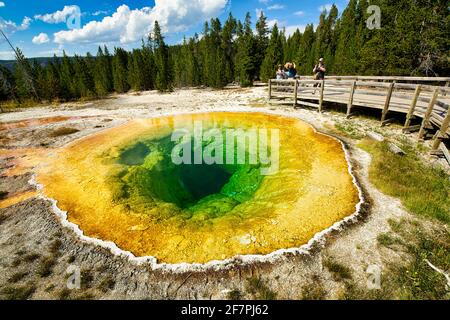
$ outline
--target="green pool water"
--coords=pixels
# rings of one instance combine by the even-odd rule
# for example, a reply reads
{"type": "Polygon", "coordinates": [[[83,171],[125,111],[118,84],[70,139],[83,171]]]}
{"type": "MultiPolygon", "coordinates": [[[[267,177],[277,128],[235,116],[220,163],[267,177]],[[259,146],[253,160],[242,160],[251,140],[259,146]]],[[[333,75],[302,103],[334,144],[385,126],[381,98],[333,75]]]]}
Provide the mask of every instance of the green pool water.
{"type": "MultiPolygon", "coordinates": [[[[116,199],[120,202],[126,203],[133,209],[139,209],[143,204],[160,203],[171,203],[189,213],[184,216],[188,217],[199,212],[208,214],[210,218],[224,215],[238,205],[250,199],[259,186],[264,176],[260,174],[260,165],[240,164],[185,164],[174,164],[171,157],[171,153],[175,146],[175,142],[171,141],[171,136],[167,136],[161,139],[153,140],[141,140],[122,150],[117,162],[122,166],[120,172],[114,177],[113,182],[119,195],[116,199]]],[[[191,156],[194,159],[194,143],[192,143],[191,156]]],[[[204,143],[203,147],[206,147],[208,143],[204,143]]]]}

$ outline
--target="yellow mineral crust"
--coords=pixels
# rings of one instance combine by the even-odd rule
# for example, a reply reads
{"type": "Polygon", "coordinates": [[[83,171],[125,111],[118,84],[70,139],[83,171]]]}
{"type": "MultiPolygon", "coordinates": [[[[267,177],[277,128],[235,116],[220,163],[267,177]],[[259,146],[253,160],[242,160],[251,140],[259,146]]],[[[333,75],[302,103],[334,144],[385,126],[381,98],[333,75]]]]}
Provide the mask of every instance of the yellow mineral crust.
{"type": "Polygon", "coordinates": [[[203,263],[249,254],[268,254],[279,249],[298,247],[308,242],[314,235],[355,212],[356,205],[359,201],[358,191],[348,170],[348,165],[341,143],[332,137],[316,133],[310,125],[299,120],[280,116],[257,113],[231,113],[223,112],[172,116],[155,119],[140,119],[78,140],[41,158],[41,162],[37,169],[37,182],[43,185],[43,192],[47,197],[56,199],[59,209],[68,212],[68,219],[79,226],[86,236],[114,242],[121,249],[132,252],[135,256],[153,256],[161,263],[203,263]],[[280,161],[279,172],[272,176],[266,176],[251,199],[238,205],[230,212],[222,217],[201,224],[173,217],[163,221],[154,218],[159,209],[169,210],[174,205],[164,204],[151,208],[146,212],[132,212],[128,207],[113,201],[113,193],[107,179],[116,164],[106,160],[116,157],[121,147],[143,137],[160,138],[171,134],[174,124],[202,121],[212,124],[249,128],[276,128],[280,130],[280,161]]]}

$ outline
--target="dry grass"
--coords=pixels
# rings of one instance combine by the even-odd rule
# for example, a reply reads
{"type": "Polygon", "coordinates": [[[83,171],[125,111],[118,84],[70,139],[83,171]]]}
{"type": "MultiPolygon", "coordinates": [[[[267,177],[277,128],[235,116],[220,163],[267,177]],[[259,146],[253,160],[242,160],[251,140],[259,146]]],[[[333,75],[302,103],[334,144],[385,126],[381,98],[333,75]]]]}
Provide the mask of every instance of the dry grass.
{"type": "Polygon", "coordinates": [[[309,283],[302,288],[302,300],[322,300],[326,299],[327,292],[326,291],[320,278],[316,275],[314,275],[309,283]]]}
{"type": "Polygon", "coordinates": [[[326,268],[332,273],[333,277],[336,281],[340,281],[348,279],[352,279],[352,276],[350,268],[338,262],[331,258],[329,258],[323,263],[326,268]]]}
{"type": "Polygon", "coordinates": [[[38,259],[40,258],[40,254],[35,253],[32,253],[25,255],[23,258],[24,261],[29,263],[33,262],[38,259]]]}
{"type": "Polygon", "coordinates": [[[393,227],[390,232],[383,234],[378,239],[379,245],[409,257],[400,264],[396,262],[387,262],[381,274],[381,288],[377,290],[370,290],[350,279],[343,280],[345,290],[339,298],[351,300],[375,299],[388,300],[450,300],[450,292],[446,287],[446,280],[444,276],[434,270],[428,265],[427,260],[440,269],[448,272],[450,268],[450,240],[449,233],[445,226],[433,227],[430,231],[414,221],[402,219],[397,221],[389,221],[393,227]]]}
{"type": "Polygon", "coordinates": [[[247,286],[246,288],[249,293],[256,299],[261,300],[275,300],[277,295],[276,293],[269,288],[264,280],[260,278],[256,277],[252,277],[252,278],[247,279],[247,286]]]}
{"type": "Polygon", "coordinates": [[[98,289],[104,293],[114,289],[115,285],[115,281],[113,277],[109,275],[108,275],[101,281],[98,287],[98,289]]]}
{"type": "Polygon", "coordinates": [[[440,269],[446,271],[450,270],[450,242],[449,231],[444,227],[436,227],[430,230],[425,230],[422,226],[410,221],[403,220],[398,222],[396,228],[392,230],[393,235],[401,240],[396,243],[400,245],[396,250],[409,253],[412,258],[410,263],[402,266],[391,265],[390,267],[393,271],[393,277],[390,281],[394,282],[398,290],[397,294],[400,299],[428,300],[433,299],[450,299],[450,291],[447,290],[445,277],[434,270],[428,265],[427,260],[440,269]]]}
{"type": "Polygon", "coordinates": [[[343,120],[341,121],[337,121],[335,124],[335,128],[341,133],[350,138],[355,139],[361,139],[364,137],[364,133],[360,129],[359,131],[358,124],[353,121],[347,120],[343,120]]]}
{"type": "Polygon", "coordinates": [[[90,270],[84,269],[85,270],[81,270],[81,287],[84,289],[88,289],[91,287],[93,280],[94,282],[94,277],[91,272],[90,270]]]}
{"type": "Polygon", "coordinates": [[[46,277],[50,276],[52,274],[53,268],[56,263],[56,259],[53,257],[47,256],[49,257],[45,257],[41,262],[38,267],[37,272],[38,275],[45,278],[46,277]]]}
{"type": "Polygon", "coordinates": [[[9,284],[10,283],[16,283],[20,281],[26,277],[29,273],[27,272],[18,272],[14,274],[8,279],[9,284]]]}
{"type": "Polygon", "coordinates": [[[229,291],[227,295],[227,299],[230,300],[240,300],[242,299],[244,295],[240,290],[236,289],[229,291]]]}
{"type": "Polygon", "coordinates": [[[57,298],[60,300],[70,300],[71,298],[71,290],[67,289],[69,288],[65,288],[61,290],[57,293],[57,298]]]}
{"type": "Polygon", "coordinates": [[[30,298],[36,290],[36,288],[34,284],[33,283],[29,283],[21,286],[8,286],[4,287],[1,291],[2,294],[4,299],[9,300],[26,300],[30,298]]]}
{"type": "Polygon", "coordinates": [[[416,150],[410,146],[402,144],[401,148],[406,151],[407,155],[401,156],[390,152],[386,142],[377,142],[363,138],[359,146],[371,154],[373,158],[369,171],[370,179],[379,190],[386,194],[400,199],[405,207],[411,212],[422,216],[434,218],[449,225],[450,221],[450,198],[449,194],[450,188],[450,180],[447,174],[441,169],[428,166],[416,155],[416,150]]]}
{"type": "Polygon", "coordinates": [[[50,252],[54,254],[55,255],[59,255],[62,244],[61,240],[57,239],[53,241],[50,246],[50,252]]]}

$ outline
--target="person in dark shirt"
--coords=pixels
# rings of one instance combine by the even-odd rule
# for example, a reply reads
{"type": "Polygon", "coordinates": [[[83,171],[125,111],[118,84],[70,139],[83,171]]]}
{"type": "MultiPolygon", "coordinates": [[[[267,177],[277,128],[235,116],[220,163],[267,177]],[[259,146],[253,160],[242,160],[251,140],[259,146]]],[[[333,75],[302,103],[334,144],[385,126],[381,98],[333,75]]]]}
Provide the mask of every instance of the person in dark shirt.
{"type": "MultiPolygon", "coordinates": [[[[326,69],[324,63],[324,59],[322,58],[320,58],[318,64],[314,66],[313,72],[314,74],[314,80],[323,80],[325,79],[325,75],[326,69]]],[[[321,83],[315,83],[314,85],[315,89],[317,87],[321,87],[321,83]]],[[[316,92],[316,90],[314,90],[314,95],[316,92]]]]}
{"type": "Polygon", "coordinates": [[[313,72],[315,75],[315,79],[318,80],[324,80],[325,78],[326,69],[324,64],[324,60],[325,59],[321,58],[319,59],[319,63],[314,67],[313,72]]]}
{"type": "Polygon", "coordinates": [[[297,74],[297,72],[295,63],[288,62],[285,66],[287,77],[293,79],[291,78],[295,78],[297,74]]]}

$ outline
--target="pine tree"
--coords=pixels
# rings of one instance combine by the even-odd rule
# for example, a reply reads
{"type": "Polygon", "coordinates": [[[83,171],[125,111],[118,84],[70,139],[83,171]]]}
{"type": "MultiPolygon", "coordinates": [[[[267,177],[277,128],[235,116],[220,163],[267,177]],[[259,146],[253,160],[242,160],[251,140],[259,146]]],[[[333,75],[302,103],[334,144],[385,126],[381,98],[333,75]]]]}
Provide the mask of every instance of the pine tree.
{"type": "Polygon", "coordinates": [[[195,36],[188,41],[184,38],[183,43],[177,51],[177,57],[174,63],[176,79],[175,81],[178,87],[195,86],[200,85],[200,80],[199,67],[197,53],[196,54],[197,48],[196,38],[195,36]]]}
{"type": "Polygon", "coordinates": [[[301,40],[301,33],[298,28],[287,40],[286,43],[284,50],[284,57],[283,61],[296,62],[297,64],[297,53],[299,49],[301,40]]]}
{"type": "Polygon", "coordinates": [[[335,51],[336,51],[339,34],[338,19],[338,14],[339,14],[337,6],[333,4],[329,13],[327,21],[327,33],[326,37],[329,38],[325,52],[323,57],[324,57],[327,69],[329,74],[332,74],[334,71],[335,51]]]}
{"type": "Polygon", "coordinates": [[[201,73],[201,84],[206,85],[210,82],[209,78],[210,78],[208,62],[208,55],[209,31],[210,33],[209,27],[209,23],[205,21],[203,28],[202,34],[202,38],[199,43],[199,62],[201,73]]]}
{"type": "Polygon", "coordinates": [[[335,57],[335,70],[337,74],[345,74],[352,75],[356,74],[359,66],[358,56],[359,54],[357,44],[357,30],[359,23],[357,16],[357,6],[358,0],[350,0],[346,8],[343,13],[341,20],[340,31],[336,52],[335,57]]]}
{"type": "Polygon", "coordinates": [[[187,64],[186,68],[188,73],[187,80],[190,86],[197,86],[201,84],[201,76],[199,60],[199,46],[198,42],[199,42],[197,33],[194,37],[189,40],[187,51],[187,64]]]}
{"type": "Polygon", "coordinates": [[[39,97],[44,98],[48,100],[47,94],[46,89],[47,91],[46,80],[46,73],[44,68],[38,63],[36,59],[34,61],[33,59],[32,69],[31,73],[36,92],[39,97]]]}
{"type": "Polygon", "coordinates": [[[142,70],[144,77],[143,76],[144,86],[144,90],[151,90],[155,88],[155,75],[156,69],[153,52],[150,46],[143,43],[142,46],[142,62],[143,60],[142,70]]]}
{"type": "Polygon", "coordinates": [[[431,76],[448,74],[449,66],[449,59],[448,42],[450,31],[450,17],[448,13],[448,2],[440,0],[436,1],[427,0],[413,1],[401,0],[394,2],[389,2],[378,0],[370,3],[380,6],[382,13],[381,30],[366,30],[366,41],[361,48],[361,65],[365,74],[412,75],[426,75],[431,76]]]}
{"type": "Polygon", "coordinates": [[[132,89],[136,91],[140,91],[145,90],[145,71],[142,67],[144,63],[142,55],[142,51],[139,49],[134,49],[129,57],[128,64],[128,82],[132,89]]]}
{"type": "Polygon", "coordinates": [[[256,77],[260,78],[260,71],[266,52],[267,48],[269,44],[269,36],[268,38],[269,31],[267,23],[267,19],[261,10],[259,18],[256,24],[255,50],[255,71],[256,77]]]}
{"type": "Polygon", "coordinates": [[[45,69],[46,73],[45,74],[46,82],[44,91],[45,93],[44,97],[49,100],[53,100],[61,98],[60,80],[58,66],[58,60],[55,55],[52,62],[51,60],[48,65],[45,69]]]}
{"type": "Polygon", "coordinates": [[[74,86],[76,89],[76,98],[83,97],[91,97],[95,96],[95,87],[94,80],[91,69],[89,67],[92,63],[93,57],[88,53],[86,58],[75,56],[74,63],[74,68],[75,72],[74,79],[74,86]]]}
{"type": "Polygon", "coordinates": [[[187,58],[188,51],[188,47],[187,42],[184,36],[182,45],[173,47],[171,51],[171,55],[175,57],[174,62],[173,68],[174,76],[174,85],[180,87],[184,87],[188,86],[187,76],[188,70],[187,72],[186,68],[188,57],[187,58]]]}
{"type": "Polygon", "coordinates": [[[76,90],[73,83],[72,78],[73,80],[74,70],[73,65],[71,59],[67,56],[65,52],[63,52],[63,56],[60,63],[59,67],[60,75],[59,74],[61,94],[60,98],[67,101],[76,97],[76,90]]]}
{"type": "Polygon", "coordinates": [[[1,65],[0,66],[0,100],[3,101],[11,99],[14,99],[13,89],[14,85],[14,77],[10,70],[5,67],[1,65]]]}
{"type": "Polygon", "coordinates": [[[328,72],[331,73],[333,68],[334,62],[334,54],[336,47],[336,43],[337,41],[335,31],[336,25],[336,21],[338,14],[337,6],[333,5],[332,6],[329,13],[325,11],[321,13],[320,21],[315,33],[315,39],[312,50],[312,56],[315,61],[309,61],[314,63],[308,66],[312,71],[312,66],[316,64],[319,58],[324,58],[328,72]]]}
{"type": "Polygon", "coordinates": [[[237,25],[236,19],[230,13],[224,25],[222,32],[222,49],[224,53],[224,62],[222,66],[224,73],[225,83],[230,83],[234,81],[234,63],[235,49],[234,40],[233,40],[236,35],[236,31],[237,25]]]}
{"type": "Polygon", "coordinates": [[[211,27],[210,34],[208,38],[210,43],[207,44],[208,50],[207,58],[208,64],[208,71],[210,76],[208,85],[215,88],[219,88],[223,87],[227,84],[225,77],[225,71],[223,67],[225,63],[225,54],[224,49],[222,45],[222,40],[221,36],[222,30],[221,24],[219,19],[211,19],[211,27]]]}
{"type": "Polygon", "coordinates": [[[15,82],[14,80],[15,87],[14,89],[15,95],[20,101],[24,101],[30,99],[37,98],[37,94],[33,77],[32,67],[19,48],[16,48],[16,58],[17,62],[14,66],[14,74],[15,82]]]}
{"type": "Polygon", "coordinates": [[[274,78],[276,70],[277,64],[282,64],[283,60],[283,56],[282,43],[279,31],[276,23],[272,29],[272,31],[267,50],[267,54],[266,54],[263,62],[261,68],[261,80],[266,82],[270,79],[274,78]]]}
{"type": "Polygon", "coordinates": [[[409,53],[413,56],[412,62],[413,66],[408,74],[413,75],[440,76],[448,76],[450,73],[450,53],[449,49],[450,29],[450,16],[449,12],[448,1],[442,0],[421,0],[413,3],[410,9],[416,15],[414,20],[417,23],[412,26],[413,30],[417,30],[414,26],[421,25],[420,32],[418,38],[420,42],[417,45],[417,33],[413,37],[414,31],[409,31],[409,38],[415,45],[413,52],[409,53]]]}
{"type": "Polygon", "coordinates": [[[247,13],[245,18],[244,25],[239,28],[240,34],[237,43],[236,66],[236,73],[238,74],[240,85],[244,87],[253,85],[253,81],[255,77],[256,71],[256,66],[255,62],[256,58],[255,49],[255,42],[251,25],[251,18],[249,13],[247,13]]]}
{"type": "Polygon", "coordinates": [[[127,68],[128,62],[128,53],[123,49],[119,48],[115,48],[115,53],[112,60],[112,68],[113,78],[114,90],[118,93],[122,93],[127,92],[130,88],[128,81],[128,72],[127,68]]]}
{"type": "Polygon", "coordinates": [[[160,91],[164,91],[171,90],[172,86],[172,73],[171,67],[169,63],[169,51],[167,46],[164,41],[158,21],[155,21],[153,32],[153,35],[151,39],[153,46],[154,53],[155,57],[156,72],[155,87],[160,91]]]}
{"type": "Polygon", "coordinates": [[[308,75],[312,74],[313,67],[315,60],[313,53],[312,48],[315,41],[314,27],[312,24],[308,24],[306,27],[304,32],[301,38],[296,60],[298,67],[298,73],[308,75]]]}
{"type": "Polygon", "coordinates": [[[94,70],[95,70],[94,75],[95,89],[96,93],[100,96],[104,96],[113,91],[114,87],[113,80],[111,60],[111,57],[108,50],[106,46],[105,46],[103,51],[101,47],[98,48],[97,56],[95,61],[94,70]]]}

